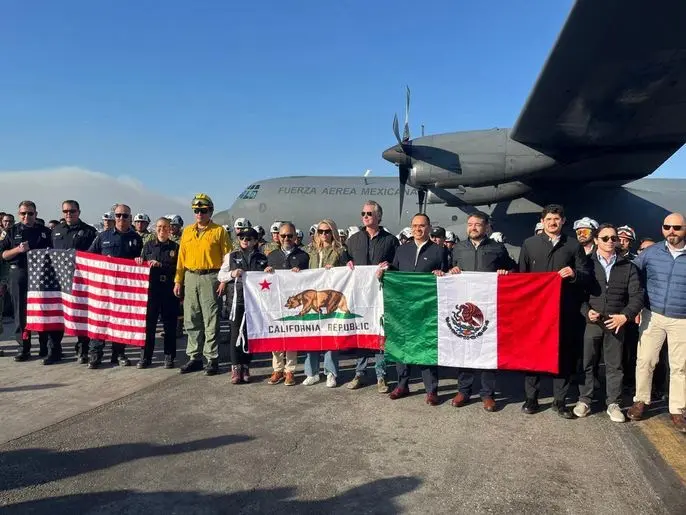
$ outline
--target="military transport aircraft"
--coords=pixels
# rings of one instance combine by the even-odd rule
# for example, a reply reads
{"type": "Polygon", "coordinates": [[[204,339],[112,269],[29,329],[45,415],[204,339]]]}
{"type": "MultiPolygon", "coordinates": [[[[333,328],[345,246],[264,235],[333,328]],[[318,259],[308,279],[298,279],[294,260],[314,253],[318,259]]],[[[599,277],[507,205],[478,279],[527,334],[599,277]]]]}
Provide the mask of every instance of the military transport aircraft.
{"type": "Polygon", "coordinates": [[[404,208],[404,196],[415,197],[420,210],[426,209],[433,222],[459,231],[467,213],[481,205],[493,214],[496,226],[516,246],[531,232],[541,205],[550,202],[563,203],[569,210],[568,218],[584,216],[634,226],[640,235],[655,235],[667,211],[686,211],[686,181],[645,179],[686,142],[686,1],[665,0],[655,3],[642,0],[577,0],[513,128],[449,133],[411,138],[409,128],[409,93],[408,89],[404,130],[400,136],[397,115],[392,128],[398,143],[383,152],[383,157],[399,167],[399,184],[380,178],[288,177],[259,182],[250,186],[223,217],[227,221],[232,216],[246,216],[265,225],[275,219],[292,218],[302,229],[324,217],[333,217],[342,225],[358,223],[357,213],[365,198],[375,199],[385,207],[384,223],[394,231],[405,224],[418,207],[404,208]]]}

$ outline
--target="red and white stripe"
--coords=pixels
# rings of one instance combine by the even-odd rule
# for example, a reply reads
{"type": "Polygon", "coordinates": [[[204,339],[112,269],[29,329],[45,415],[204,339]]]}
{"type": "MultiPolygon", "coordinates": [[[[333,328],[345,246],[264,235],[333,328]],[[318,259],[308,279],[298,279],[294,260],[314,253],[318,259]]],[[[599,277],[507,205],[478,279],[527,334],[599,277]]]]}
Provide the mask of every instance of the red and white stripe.
{"type": "Polygon", "coordinates": [[[29,292],[27,302],[27,328],[37,331],[59,331],[64,329],[65,334],[76,336],[87,336],[91,338],[144,347],[149,279],[149,267],[142,265],[137,265],[131,260],[103,256],[79,251],[76,256],[72,293],[67,295],[60,292],[29,292]]]}

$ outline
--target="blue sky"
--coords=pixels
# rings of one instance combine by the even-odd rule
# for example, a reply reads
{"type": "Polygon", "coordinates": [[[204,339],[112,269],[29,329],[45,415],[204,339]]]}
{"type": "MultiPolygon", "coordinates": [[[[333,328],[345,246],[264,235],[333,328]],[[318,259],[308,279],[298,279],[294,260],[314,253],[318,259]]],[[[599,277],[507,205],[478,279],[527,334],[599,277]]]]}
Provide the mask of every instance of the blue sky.
{"type": "MultiPolygon", "coordinates": [[[[0,25],[0,170],[24,170],[74,165],[112,175],[136,177],[149,189],[181,197],[202,188],[211,191],[228,207],[238,192],[253,180],[284,175],[358,175],[368,168],[378,175],[395,174],[395,168],[381,159],[381,151],[395,142],[390,126],[395,111],[402,117],[405,83],[412,87],[411,130],[417,136],[424,122],[427,133],[512,126],[570,9],[571,0],[469,2],[465,1],[348,1],[326,2],[309,0],[236,2],[224,1],[5,0],[0,25]]],[[[655,176],[682,177],[683,156],[677,154],[655,176]]]]}

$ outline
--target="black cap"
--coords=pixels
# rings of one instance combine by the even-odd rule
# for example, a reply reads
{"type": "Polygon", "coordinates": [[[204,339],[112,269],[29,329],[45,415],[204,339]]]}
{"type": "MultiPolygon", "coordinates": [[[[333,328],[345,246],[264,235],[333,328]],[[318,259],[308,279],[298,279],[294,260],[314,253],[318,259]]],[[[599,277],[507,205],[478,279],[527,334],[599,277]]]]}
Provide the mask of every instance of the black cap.
{"type": "Polygon", "coordinates": [[[433,237],[445,238],[446,236],[446,231],[444,228],[440,227],[434,227],[431,231],[430,236],[433,237]]]}
{"type": "Polygon", "coordinates": [[[253,228],[248,228],[241,231],[236,235],[239,237],[247,237],[255,239],[259,239],[259,237],[257,231],[253,228]]]}

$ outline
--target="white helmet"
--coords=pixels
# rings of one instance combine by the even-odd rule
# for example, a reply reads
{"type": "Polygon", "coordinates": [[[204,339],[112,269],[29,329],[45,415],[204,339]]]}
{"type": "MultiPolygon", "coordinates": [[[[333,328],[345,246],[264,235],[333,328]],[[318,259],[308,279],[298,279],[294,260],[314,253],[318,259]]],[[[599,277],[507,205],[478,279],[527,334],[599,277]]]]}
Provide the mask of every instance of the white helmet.
{"type": "Polygon", "coordinates": [[[133,220],[134,224],[136,222],[145,222],[149,224],[150,222],[150,218],[147,214],[143,213],[137,213],[134,218],[133,220]]]}
{"type": "Polygon", "coordinates": [[[304,234],[302,230],[296,230],[296,237],[302,240],[304,238],[304,234]]]}
{"type": "Polygon", "coordinates": [[[345,229],[338,229],[338,234],[340,238],[347,238],[348,233],[347,232],[345,229]]]}
{"type": "Polygon", "coordinates": [[[252,225],[250,221],[246,218],[240,217],[242,218],[237,218],[234,222],[234,229],[237,231],[252,228],[252,225]]]}
{"type": "Polygon", "coordinates": [[[451,231],[446,231],[445,241],[450,243],[454,243],[455,241],[455,236],[453,232],[451,231]]]}
{"type": "Polygon", "coordinates": [[[493,240],[500,243],[504,243],[505,239],[503,233],[501,232],[493,232],[490,237],[493,240]]]}
{"type": "Polygon", "coordinates": [[[317,229],[317,224],[313,224],[310,228],[309,230],[309,234],[312,235],[314,235],[316,233],[317,229]]]}
{"type": "Polygon", "coordinates": [[[116,219],[115,218],[114,213],[110,211],[111,212],[107,212],[102,215],[102,220],[112,221],[116,219]]]}
{"type": "Polygon", "coordinates": [[[264,228],[260,225],[257,225],[253,226],[253,228],[258,233],[258,237],[260,238],[264,237],[265,233],[264,228]]]}
{"type": "Polygon", "coordinates": [[[184,223],[184,222],[181,216],[174,214],[176,215],[171,215],[170,222],[171,225],[176,225],[182,227],[183,227],[184,223]]]}
{"type": "Polygon", "coordinates": [[[356,233],[360,232],[360,229],[356,226],[350,226],[348,229],[348,237],[349,237],[356,233]]]}
{"type": "Polygon", "coordinates": [[[222,227],[224,228],[226,232],[230,234],[232,231],[232,229],[230,225],[223,225],[222,227]]]}
{"type": "Polygon", "coordinates": [[[282,225],[282,222],[278,221],[276,221],[271,225],[270,230],[270,232],[273,233],[278,233],[281,225],[282,225]]]}
{"type": "Polygon", "coordinates": [[[401,232],[401,234],[405,236],[407,239],[412,238],[412,231],[410,227],[405,227],[401,232]]]}

